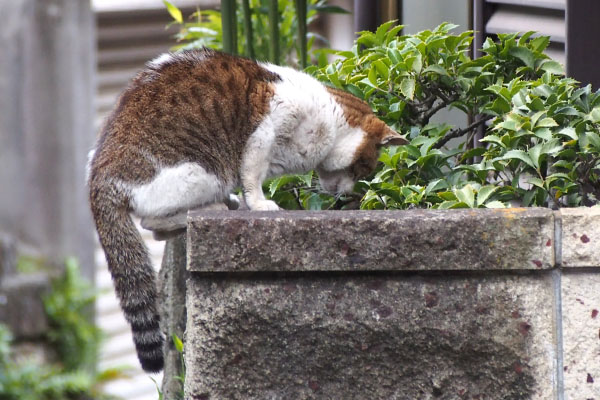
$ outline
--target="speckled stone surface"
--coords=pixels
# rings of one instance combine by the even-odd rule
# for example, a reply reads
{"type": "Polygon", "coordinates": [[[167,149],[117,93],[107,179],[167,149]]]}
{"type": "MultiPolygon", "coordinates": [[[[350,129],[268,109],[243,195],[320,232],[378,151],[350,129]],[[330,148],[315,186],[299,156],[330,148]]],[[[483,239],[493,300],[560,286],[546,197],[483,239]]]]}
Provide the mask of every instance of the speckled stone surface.
{"type": "Polygon", "coordinates": [[[556,388],[554,379],[555,347],[552,281],[549,271],[523,274],[456,273],[452,274],[314,273],[209,274],[193,273],[188,281],[185,398],[198,400],[235,399],[502,399],[553,399],[556,388]]]}
{"type": "Polygon", "coordinates": [[[162,264],[159,275],[159,283],[162,301],[160,302],[161,328],[166,340],[163,348],[165,364],[161,390],[165,399],[179,399],[183,390],[183,384],[178,377],[183,374],[181,355],[175,348],[172,338],[174,334],[179,338],[183,339],[185,330],[186,318],[186,282],[188,275],[186,268],[186,239],[184,233],[166,241],[162,264]]]}
{"type": "Polygon", "coordinates": [[[600,207],[594,207],[590,208],[580,207],[582,208],[565,209],[561,209],[562,227],[562,265],[565,267],[600,267],[600,207]]]}
{"type": "Polygon", "coordinates": [[[566,272],[562,278],[563,326],[564,366],[565,400],[594,399],[600,399],[600,274],[591,272],[566,272]]]}
{"type": "Polygon", "coordinates": [[[552,267],[554,260],[554,219],[551,209],[518,209],[482,210],[432,210],[391,211],[261,212],[242,211],[234,212],[205,212],[190,213],[188,220],[188,252],[191,256],[188,265],[189,271],[289,271],[470,270],[544,269],[552,267]]]}

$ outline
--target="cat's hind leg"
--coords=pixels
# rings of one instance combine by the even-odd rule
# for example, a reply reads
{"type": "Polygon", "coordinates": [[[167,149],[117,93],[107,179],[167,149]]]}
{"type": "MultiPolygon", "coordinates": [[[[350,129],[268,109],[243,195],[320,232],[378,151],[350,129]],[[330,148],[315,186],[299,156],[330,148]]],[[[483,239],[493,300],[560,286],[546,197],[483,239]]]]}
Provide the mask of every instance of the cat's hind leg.
{"type": "Polygon", "coordinates": [[[216,175],[208,172],[199,164],[189,162],[174,166],[162,168],[150,182],[135,186],[131,190],[131,206],[134,214],[142,218],[142,227],[157,232],[157,237],[172,236],[179,233],[186,228],[188,210],[219,204],[222,209],[227,209],[222,200],[229,194],[230,188],[223,184],[216,175]]]}

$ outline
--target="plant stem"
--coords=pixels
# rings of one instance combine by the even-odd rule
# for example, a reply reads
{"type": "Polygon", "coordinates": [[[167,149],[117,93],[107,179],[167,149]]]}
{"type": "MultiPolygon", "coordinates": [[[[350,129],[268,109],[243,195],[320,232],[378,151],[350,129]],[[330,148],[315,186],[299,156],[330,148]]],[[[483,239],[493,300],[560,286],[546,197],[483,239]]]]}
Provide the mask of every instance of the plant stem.
{"type": "Polygon", "coordinates": [[[303,70],[307,67],[307,13],[307,0],[295,0],[296,10],[298,25],[299,44],[300,60],[300,64],[303,70]]]}
{"type": "Polygon", "coordinates": [[[271,62],[278,65],[280,62],[279,35],[279,19],[278,0],[269,0],[269,17],[270,39],[270,46],[269,51],[271,62]]]}
{"type": "Polygon", "coordinates": [[[254,60],[255,56],[253,45],[253,33],[251,17],[252,10],[250,8],[249,4],[249,0],[242,0],[243,11],[244,21],[244,32],[246,40],[246,55],[254,60]]]}
{"type": "Polygon", "coordinates": [[[235,0],[221,0],[221,10],[223,46],[223,51],[232,54],[237,54],[237,33],[236,10],[236,4],[235,0]]]}
{"type": "Polygon", "coordinates": [[[471,131],[476,128],[482,125],[494,117],[488,115],[481,119],[477,120],[467,127],[463,129],[456,129],[452,130],[445,135],[442,139],[435,144],[434,148],[440,148],[450,140],[454,138],[460,137],[466,133],[471,131]]]}

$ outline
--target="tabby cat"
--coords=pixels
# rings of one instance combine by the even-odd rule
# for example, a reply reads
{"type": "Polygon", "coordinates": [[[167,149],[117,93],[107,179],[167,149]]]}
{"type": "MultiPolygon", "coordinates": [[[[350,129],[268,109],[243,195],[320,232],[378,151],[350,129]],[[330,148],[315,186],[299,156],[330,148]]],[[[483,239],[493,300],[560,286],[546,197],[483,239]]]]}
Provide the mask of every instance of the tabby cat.
{"type": "Polygon", "coordinates": [[[163,55],[152,61],[135,77],[119,99],[108,119],[90,156],[88,179],[91,207],[97,230],[124,314],[131,327],[139,360],[144,370],[155,373],[163,368],[163,337],[160,331],[155,277],[147,251],[129,213],[145,218],[165,218],[226,199],[236,187],[241,187],[245,202],[251,210],[278,210],[277,204],[264,198],[261,186],[265,178],[288,173],[301,173],[316,169],[323,189],[332,192],[350,192],[356,180],[369,174],[376,166],[379,146],[405,144],[405,140],[374,115],[369,105],[349,93],[325,86],[306,74],[292,69],[254,61],[207,49],[163,55]]]}

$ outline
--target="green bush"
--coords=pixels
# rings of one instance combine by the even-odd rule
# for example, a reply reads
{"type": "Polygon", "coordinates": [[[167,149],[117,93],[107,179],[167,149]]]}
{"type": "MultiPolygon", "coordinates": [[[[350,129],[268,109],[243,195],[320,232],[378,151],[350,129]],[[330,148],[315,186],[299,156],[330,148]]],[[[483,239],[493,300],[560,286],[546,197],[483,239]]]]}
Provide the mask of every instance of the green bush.
{"type": "Polygon", "coordinates": [[[361,32],[352,50],[332,52],[341,58],[332,63],[308,68],[309,72],[327,84],[344,89],[369,102],[380,117],[410,139],[410,144],[386,150],[381,157],[381,165],[372,177],[357,184],[356,189],[361,198],[360,207],[364,209],[402,209],[414,207],[447,208],[503,207],[509,205],[557,207],[596,204],[600,196],[599,178],[600,142],[600,95],[588,86],[580,88],[575,80],[563,77],[562,66],[543,53],[549,42],[548,37],[535,37],[534,32],[500,35],[497,43],[488,38],[483,47],[483,56],[473,60],[469,55],[473,32],[450,34],[455,25],[446,24],[414,35],[397,36],[402,28],[389,21],[374,32],[361,32]],[[431,123],[431,117],[444,108],[458,109],[467,115],[471,123],[462,129],[442,123],[431,123]],[[473,141],[479,128],[484,133],[481,141],[473,141]]]}
{"type": "MultiPolygon", "coordinates": [[[[101,383],[124,377],[123,371],[116,369],[110,369],[100,372],[95,371],[98,347],[101,340],[101,332],[93,323],[90,315],[97,292],[92,285],[81,277],[78,265],[74,259],[68,259],[65,264],[65,273],[53,280],[51,293],[43,299],[50,327],[46,335],[49,347],[56,352],[57,361],[50,365],[40,365],[29,360],[17,362],[13,360],[15,349],[12,336],[7,327],[0,324],[0,400],[67,400],[116,399],[101,392],[101,383]]],[[[18,269],[32,271],[46,270],[47,266],[42,261],[31,258],[20,257],[18,269]]]]}

